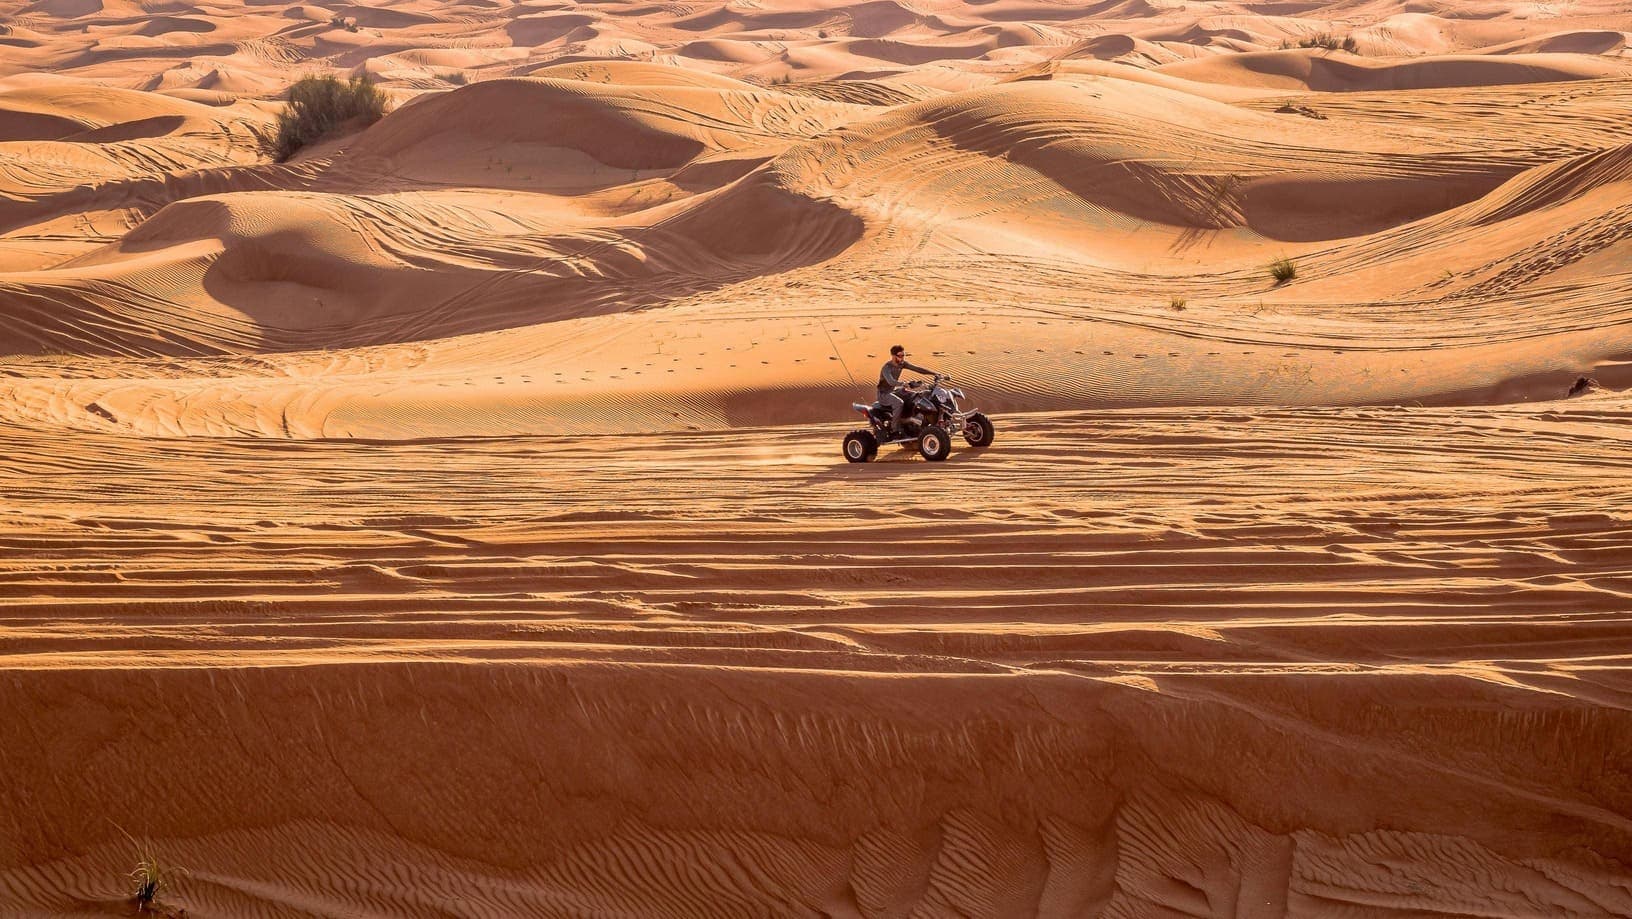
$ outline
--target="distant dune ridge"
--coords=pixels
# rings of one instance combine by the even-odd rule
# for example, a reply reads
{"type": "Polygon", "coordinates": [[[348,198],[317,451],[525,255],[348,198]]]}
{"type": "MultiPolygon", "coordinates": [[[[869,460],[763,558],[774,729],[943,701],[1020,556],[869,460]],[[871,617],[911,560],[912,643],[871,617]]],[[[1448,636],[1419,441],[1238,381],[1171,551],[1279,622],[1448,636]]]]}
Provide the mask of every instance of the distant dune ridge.
{"type": "Polygon", "coordinates": [[[190,915],[1631,916],[1632,600],[1632,12],[1625,3],[936,0],[285,3],[0,0],[0,710],[0,917],[122,912],[136,835],[189,871],[166,896],[190,915]],[[998,445],[929,468],[902,455],[856,470],[838,462],[843,421],[896,341],[998,418],[998,445]],[[370,79],[391,109],[274,162],[269,150],[288,86],[314,73],[370,79]]]}

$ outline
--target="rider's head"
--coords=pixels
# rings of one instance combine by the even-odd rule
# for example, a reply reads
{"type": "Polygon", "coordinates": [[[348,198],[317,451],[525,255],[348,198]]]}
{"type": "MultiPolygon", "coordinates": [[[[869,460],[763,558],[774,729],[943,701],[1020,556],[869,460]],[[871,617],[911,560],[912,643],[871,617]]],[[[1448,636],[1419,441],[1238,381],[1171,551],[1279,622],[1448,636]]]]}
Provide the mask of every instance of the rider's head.
{"type": "Polygon", "coordinates": [[[906,353],[903,345],[895,345],[890,349],[891,359],[897,364],[904,364],[906,360],[906,353]]]}

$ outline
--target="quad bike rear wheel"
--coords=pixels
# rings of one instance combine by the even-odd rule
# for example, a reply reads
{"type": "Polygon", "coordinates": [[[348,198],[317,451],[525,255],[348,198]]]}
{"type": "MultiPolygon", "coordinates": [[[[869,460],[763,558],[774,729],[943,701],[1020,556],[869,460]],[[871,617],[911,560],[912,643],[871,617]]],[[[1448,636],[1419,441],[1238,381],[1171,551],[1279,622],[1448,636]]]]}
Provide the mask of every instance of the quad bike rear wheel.
{"type": "Polygon", "coordinates": [[[878,450],[878,442],[873,433],[868,430],[863,429],[853,431],[846,435],[843,442],[843,451],[847,462],[858,463],[871,461],[876,455],[878,450]]]}
{"type": "Polygon", "coordinates": [[[920,435],[918,444],[919,452],[926,460],[935,461],[945,460],[950,451],[950,436],[946,429],[938,425],[932,425],[925,428],[920,435]]]}
{"type": "Polygon", "coordinates": [[[994,441],[995,431],[992,422],[982,413],[977,412],[967,417],[962,434],[971,447],[987,447],[994,441]]]}

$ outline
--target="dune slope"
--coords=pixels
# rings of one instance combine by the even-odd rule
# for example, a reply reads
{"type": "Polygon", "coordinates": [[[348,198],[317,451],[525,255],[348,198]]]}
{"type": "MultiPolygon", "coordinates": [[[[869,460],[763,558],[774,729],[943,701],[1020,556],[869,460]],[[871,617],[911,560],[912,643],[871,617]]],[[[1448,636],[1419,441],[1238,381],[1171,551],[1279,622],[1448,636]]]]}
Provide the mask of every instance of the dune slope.
{"type": "Polygon", "coordinates": [[[990,451],[960,451],[939,470],[892,456],[854,476],[806,427],[719,434],[384,443],[365,451],[319,442],[8,438],[84,458],[11,461],[0,484],[22,502],[0,531],[7,628],[0,683],[6,704],[58,725],[46,743],[31,720],[4,722],[8,770],[38,777],[72,769],[74,782],[8,784],[0,892],[29,910],[79,910],[117,898],[127,843],[112,824],[140,829],[189,871],[176,901],[204,916],[262,909],[480,915],[599,912],[892,914],[905,911],[1133,915],[1163,911],[1273,915],[1330,910],[1615,916],[1632,908],[1624,763],[1628,754],[1627,405],[1601,399],[1531,410],[1144,411],[1007,417],[990,451]]]}

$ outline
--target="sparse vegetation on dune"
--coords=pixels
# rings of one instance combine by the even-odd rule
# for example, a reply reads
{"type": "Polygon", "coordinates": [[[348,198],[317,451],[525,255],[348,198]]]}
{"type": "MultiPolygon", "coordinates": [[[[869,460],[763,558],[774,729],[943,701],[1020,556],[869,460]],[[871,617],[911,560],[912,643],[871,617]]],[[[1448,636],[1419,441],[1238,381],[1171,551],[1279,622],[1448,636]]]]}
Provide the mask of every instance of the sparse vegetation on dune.
{"type": "Polygon", "coordinates": [[[331,75],[305,77],[290,87],[288,108],[279,115],[271,152],[279,162],[285,161],[301,149],[319,140],[347,123],[371,124],[383,116],[387,106],[386,96],[365,74],[344,80],[331,75]]]}
{"type": "Polygon", "coordinates": [[[1268,271],[1277,284],[1287,283],[1296,277],[1297,271],[1295,263],[1287,257],[1281,257],[1269,264],[1268,271]]]}
{"type": "Polygon", "coordinates": [[[132,886],[129,901],[138,913],[172,917],[185,916],[186,912],[163,903],[162,896],[173,888],[176,878],[186,873],[184,869],[168,865],[161,860],[150,841],[137,839],[119,828],[136,849],[137,865],[128,876],[132,886]]]}
{"type": "Polygon", "coordinates": [[[134,890],[131,898],[138,911],[150,911],[157,907],[159,894],[167,885],[162,865],[156,862],[143,859],[131,873],[130,877],[134,885],[134,890]]]}
{"type": "MultiPolygon", "coordinates": [[[[1352,35],[1339,37],[1331,33],[1318,33],[1298,41],[1296,48],[1318,48],[1331,51],[1340,50],[1351,53],[1358,53],[1358,44],[1352,35]]],[[[1290,47],[1290,42],[1282,44],[1283,48],[1290,47]]]]}

